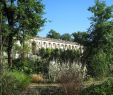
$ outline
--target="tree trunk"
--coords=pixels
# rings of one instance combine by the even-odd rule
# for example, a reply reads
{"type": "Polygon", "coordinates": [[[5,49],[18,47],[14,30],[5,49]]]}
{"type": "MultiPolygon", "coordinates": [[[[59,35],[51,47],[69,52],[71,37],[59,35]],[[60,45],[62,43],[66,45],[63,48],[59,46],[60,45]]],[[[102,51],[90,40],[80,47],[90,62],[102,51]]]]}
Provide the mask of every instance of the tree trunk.
{"type": "Polygon", "coordinates": [[[1,32],[0,39],[0,72],[1,72],[3,68],[2,65],[3,65],[2,60],[3,56],[2,55],[3,50],[2,49],[3,44],[2,41],[2,11],[0,14],[0,34],[1,32]]]}
{"type": "Polygon", "coordinates": [[[12,67],[12,51],[13,41],[13,37],[10,35],[9,34],[8,41],[7,53],[8,57],[8,63],[9,67],[12,67]]]}
{"type": "Polygon", "coordinates": [[[2,35],[0,35],[0,72],[1,72],[3,68],[2,65],[3,65],[2,60],[3,57],[2,52],[3,52],[2,49],[2,35]]]}

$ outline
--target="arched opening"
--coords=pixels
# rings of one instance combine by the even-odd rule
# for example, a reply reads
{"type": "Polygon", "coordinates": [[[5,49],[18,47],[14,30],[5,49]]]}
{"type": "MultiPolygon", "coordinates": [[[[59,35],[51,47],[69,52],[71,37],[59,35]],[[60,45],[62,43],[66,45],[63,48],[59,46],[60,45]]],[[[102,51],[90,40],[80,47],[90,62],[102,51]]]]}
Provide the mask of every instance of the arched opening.
{"type": "Polygon", "coordinates": [[[49,44],[49,48],[53,47],[52,46],[50,42],[49,44]]]}

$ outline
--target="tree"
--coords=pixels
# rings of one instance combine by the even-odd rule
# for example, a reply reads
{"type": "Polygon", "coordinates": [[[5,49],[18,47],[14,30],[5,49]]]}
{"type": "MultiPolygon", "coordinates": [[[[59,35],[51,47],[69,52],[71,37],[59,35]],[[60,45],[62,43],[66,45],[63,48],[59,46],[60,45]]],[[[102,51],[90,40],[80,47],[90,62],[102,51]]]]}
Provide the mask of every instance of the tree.
{"type": "Polygon", "coordinates": [[[64,40],[69,41],[73,40],[71,38],[71,35],[68,33],[64,33],[66,34],[61,35],[61,39],[64,40]]]}
{"type": "Polygon", "coordinates": [[[47,35],[47,39],[48,38],[60,39],[60,33],[56,32],[55,30],[51,29],[47,35]]]}
{"type": "Polygon", "coordinates": [[[113,17],[113,13],[112,15],[113,10],[113,6],[107,6],[104,1],[96,0],[95,5],[91,7],[90,6],[88,10],[92,12],[93,14],[94,15],[90,18],[91,22],[91,25],[89,29],[89,33],[90,33],[89,37],[90,43],[88,47],[87,48],[87,49],[84,54],[86,61],[86,63],[88,67],[89,74],[96,77],[100,76],[104,76],[108,75],[109,65],[111,64],[113,65],[112,61],[113,61],[111,56],[113,56],[113,51],[110,50],[113,50],[113,43],[112,45],[113,37],[113,21],[112,23],[113,17]],[[103,53],[103,58],[102,56],[103,53]],[[94,72],[97,71],[99,72],[94,72]],[[105,71],[102,71],[103,70],[105,71]]]}
{"type": "Polygon", "coordinates": [[[2,11],[1,13],[2,6],[0,6],[0,71],[2,71],[2,55],[3,57],[2,52],[2,45],[3,47],[2,40],[2,31],[1,27],[2,23],[2,11]]]}
{"type": "Polygon", "coordinates": [[[58,63],[60,56],[60,50],[56,48],[57,49],[53,49],[51,53],[51,58],[54,62],[55,60],[55,63],[58,63]]]}
{"type": "Polygon", "coordinates": [[[30,35],[35,36],[40,29],[40,27],[42,27],[45,21],[45,20],[42,16],[44,12],[43,11],[44,7],[41,1],[42,0],[26,0],[28,1],[24,0],[1,0],[0,2],[0,6],[2,6],[2,11],[1,11],[3,15],[2,24],[2,31],[4,31],[3,34],[4,35],[6,39],[4,40],[7,40],[7,48],[8,60],[9,66],[12,66],[12,49],[14,41],[15,40],[20,39],[18,38],[22,38],[26,35],[30,35]]]}
{"type": "Polygon", "coordinates": [[[89,42],[88,37],[89,39],[89,34],[86,32],[76,32],[72,33],[72,34],[74,42],[76,42],[82,45],[87,46],[87,45],[89,42]]]}

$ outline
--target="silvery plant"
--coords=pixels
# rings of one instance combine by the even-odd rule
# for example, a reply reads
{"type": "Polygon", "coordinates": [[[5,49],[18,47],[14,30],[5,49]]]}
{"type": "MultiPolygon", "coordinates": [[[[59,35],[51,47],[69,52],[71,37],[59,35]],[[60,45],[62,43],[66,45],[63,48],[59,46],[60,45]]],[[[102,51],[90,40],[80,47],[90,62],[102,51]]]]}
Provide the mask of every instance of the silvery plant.
{"type": "Polygon", "coordinates": [[[66,64],[62,63],[64,64],[53,62],[55,61],[51,61],[49,65],[49,79],[53,81],[54,82],[56,82],[60,76],[60,74],[61,76],[63,72],[64,73],[66,71],[72,71],[76,73],[76,72],[80,72],[83,78],[85,78],[87,73],[87,69],[85,65],[84,68],[81,63],[77,64],[79,63],[74,63],[70,65],[71,64],[66,64]]]}

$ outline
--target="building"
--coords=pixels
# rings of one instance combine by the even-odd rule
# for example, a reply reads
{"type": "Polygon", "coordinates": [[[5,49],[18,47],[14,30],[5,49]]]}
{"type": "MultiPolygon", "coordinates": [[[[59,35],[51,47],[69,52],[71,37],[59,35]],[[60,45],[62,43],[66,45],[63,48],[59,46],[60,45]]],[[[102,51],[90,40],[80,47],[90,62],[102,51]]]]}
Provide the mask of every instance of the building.
{"type": "MultiPolygon", "coordinates": [[[[56,49],[61,49],[65,50],[69,49],[80,50],[82,54],[83,50],[83,46],[80,45],[80,44],[73,42],[61,40],[48,38],[37,37],[33,37],[35,38],[32,38],[25,42],[26,45],[27,43],[27,48],[29,48],[24,51],[25,52],[27,53],[25,53],[27,57],[33,57],[33,55],[37,54],[39,50],[39,49],[43,48],[47,49],[45,48],[56,49]]],[[[22,50],[17,50],[16,48],[18,47],[14,47],[13,50],[13,58],[18,58],[23,52],[20,51],[22,50]]],[[[17,41],[15,44],[19,47],[21,47],[20,41],[17,41]]]]}
{"type": "Polygon", "coordinates": [[[35,44],[37,50],[41,48],[45,48],[46,49],[47,48],[54,49],[58,48],[56,49],[66,49],[64,50],[71,49],[79,49],[83,50],[83,46],[80,45],[80,44],[73,42],[61,40],[56,39],[46,38],[35,37],[35,38],[30,39],[30,43],[35,44]]]}

